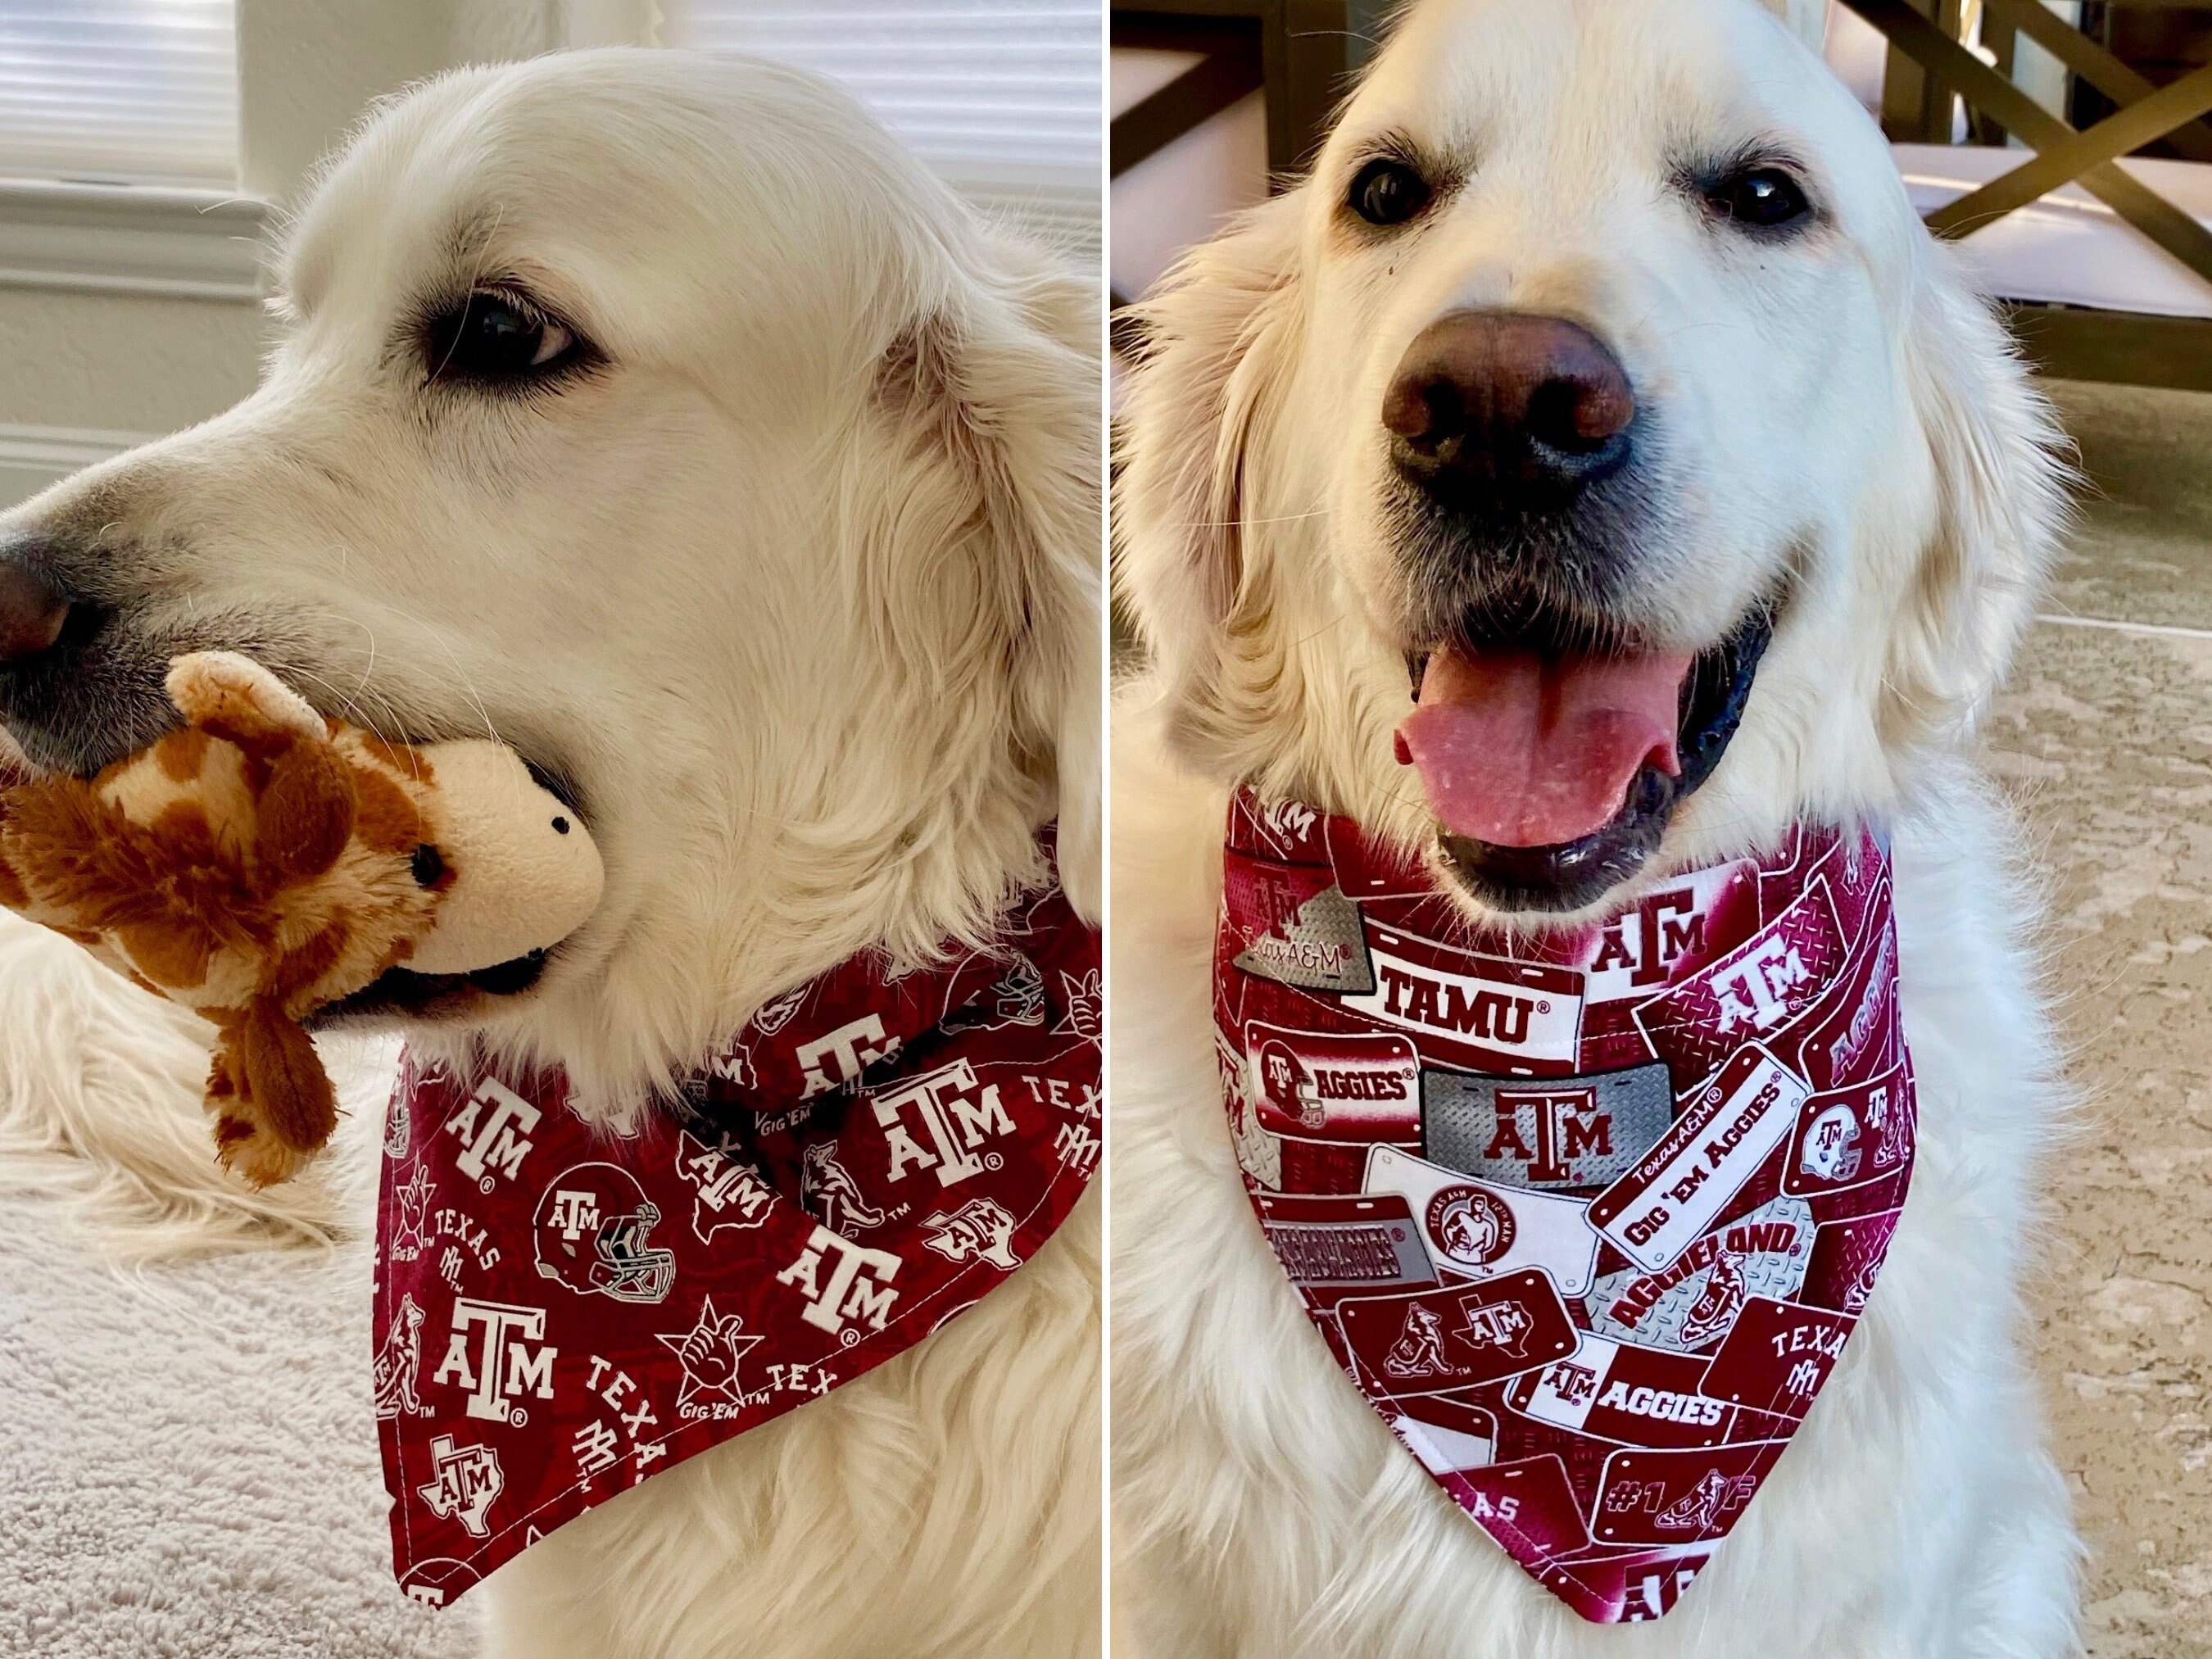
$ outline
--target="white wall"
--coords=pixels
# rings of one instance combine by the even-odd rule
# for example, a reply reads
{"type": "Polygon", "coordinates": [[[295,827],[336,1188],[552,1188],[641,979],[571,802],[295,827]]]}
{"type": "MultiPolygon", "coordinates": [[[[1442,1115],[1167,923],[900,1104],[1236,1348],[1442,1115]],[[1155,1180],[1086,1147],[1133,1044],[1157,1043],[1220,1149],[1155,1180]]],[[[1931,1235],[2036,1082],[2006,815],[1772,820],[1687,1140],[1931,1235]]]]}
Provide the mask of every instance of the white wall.
{"type": "MultiPolygon", "coordinates": [[[[58,233],[43,215],[32,223],[0,200],[0,507],[129,443],[203,420],[247,394],[255,384],[265,323],[243,246],[228,281],[205,280],[207,226],[188,202],[170,208],[182,240],[171,258],[159,232],[140,234],[126,250],[94,208],[73,213],[58,233]],[[209,288],[237,289],[210,298],[209,288]]],[[[281,204],[293,197],[318,159],[341,137],[371,100],[448,65],[530,55],[567,40],[572,8],[580,13],[576,38],[617,38],[624,17],[602,18],[609,0],[239,0],[241,196],[281,204]]],[[[252,216],[232,231],[252,233],[252,216]]]]}
{"type": "MultiPolygon", "coordinates": [[[[263,216],[255,204],[287,204],[373,99],[448,66],[517,59],[560,47],[652,42],[658,35],[659,0],[236,0],[240,110],[240,198],[0,183],[0,508],[13,504],[76,467],[227,409],[254,386],[265,327],[254,252],[263,216]]],[[[1095,201],[1044,202],[1034,189],[969,189],[970,196],[1035,222],[1078,258],[1097,258],[1100,237],[1095,201]]]]}

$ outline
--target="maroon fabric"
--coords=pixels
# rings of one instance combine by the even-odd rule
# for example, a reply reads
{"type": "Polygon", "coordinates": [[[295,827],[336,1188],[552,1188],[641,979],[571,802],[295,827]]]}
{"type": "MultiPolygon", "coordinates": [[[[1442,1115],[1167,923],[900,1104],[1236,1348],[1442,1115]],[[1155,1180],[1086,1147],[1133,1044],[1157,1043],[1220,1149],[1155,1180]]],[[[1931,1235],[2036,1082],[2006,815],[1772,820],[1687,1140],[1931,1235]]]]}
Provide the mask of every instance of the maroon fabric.
{"type": "Polygon", "coordinates": [[[1472,928],[1419,866],[1366,842],[1353,822],[1240,792],[1230,806],[1214,981],[1218,1058],[1238,1158],[1261,1227],[1339,1365],[1431,1476],[1531,1575],[1592,1622],[1632,1622],[1664,1614],[1740,1517],[1832,1371],[1879,1273],[1909,1182],[1916,1129],[1912,1076],[1898,1014],[1896,945],[1887,848],[1874,837],[1800,826],[1776,850],[1677,875],[1601,922],[1513,935],[1472,928]]]}
{"type": "Polygon", "coordinates": [[[830,1391],[925,1338],[1001,1282],[1058,1229],[1088,1183],[1101,1151],[1099,935],[1076,919],[1056,885],[1023,899],[988,955],[952,950],[940,965],[896,976],[870,951],[774,1001],[687,1083],[685,1122],[659,1114],[629,1139],[597,1133],[571,1111],[561,1073],[452,1075],[405,1062],[388,1123],[379,1218],[374,1388],[398,1580],[416,1599],[443,1605],[543,1534],[651,1475],[830,1391]]]}

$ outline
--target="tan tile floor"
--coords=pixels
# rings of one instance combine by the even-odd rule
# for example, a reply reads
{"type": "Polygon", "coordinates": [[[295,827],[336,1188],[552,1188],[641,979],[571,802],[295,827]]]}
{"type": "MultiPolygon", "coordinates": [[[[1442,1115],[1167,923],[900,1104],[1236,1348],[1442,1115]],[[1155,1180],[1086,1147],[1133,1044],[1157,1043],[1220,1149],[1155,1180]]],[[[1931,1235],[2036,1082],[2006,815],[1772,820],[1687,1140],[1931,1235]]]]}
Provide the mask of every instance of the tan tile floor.
{"type": "Polygon", "coordinates": [[[1987,732],[1992,767],[2016,794],[2049,883],[2048,966],[2083,1103],[2074,1141],[2051,1163],[2051,1230],[2035,1325],[2039,1370],[2088,1553],[2083,1591],[2093,1659],[2196,1659],[2212,1652],[2212,397],[2122,388],[2054,386],[2094,489],[2050,609],[2122,626],[2038,626],[1987,732]]]}

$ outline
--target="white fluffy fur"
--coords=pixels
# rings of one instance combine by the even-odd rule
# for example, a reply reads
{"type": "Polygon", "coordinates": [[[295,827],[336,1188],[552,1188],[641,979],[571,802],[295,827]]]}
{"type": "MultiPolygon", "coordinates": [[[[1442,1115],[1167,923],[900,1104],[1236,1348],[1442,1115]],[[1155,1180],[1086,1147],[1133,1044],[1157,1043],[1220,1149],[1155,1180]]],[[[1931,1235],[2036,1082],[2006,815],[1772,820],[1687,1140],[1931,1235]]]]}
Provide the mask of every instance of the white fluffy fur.
{"type": "Polygon", "coordinates": [[[2008,821],[1959,750],[2027,617],[2062,518],[2054,428],[1993,321],[1914,219],[1878,132],[1798,42],[1748,0],[1432,0],[1413,9],[1348,107],[1309,185],[1282,196],[1194,255],[1147,307],[1148,356],[1129,386],[1127,460],[1116,517],[1128,591],[1156,666],[1116,707],[1113,941],[1116,1591],[1135,1650],[1152,1659],[1372,1655],[1397,1659],[1565,1659],[1601,1654],[1731,1659],[2053,1659],[2073,1647],[2075,1544],[2022,1356],[2017,1284],[2033,1217],[2033,1166],[2064,1100],[2031,967],[2008,821]],[[1405,1453],[1327,1355],[1253,1223],[1238,1184],[1218,1099],[1206,984],[1226,786],[1240,777],[1358,817],[1376,834],[1420,845],[1434,822],[1391,755],[1407,690],[1395,579],[1376,512],[1382,385],[1413,335],[1439,313],[1473,304],[1565,312],[1609,342],[1669,423],[1667,470],[1635,604],[1653,635],[1705,644],[1778,579],[1790,594],[1742,727],[1717,775],[1675,818],[1656,869],[1737,851],[1802,814],[1884,821],[1894,829],[1905,1019],[1919,1079],[1923,1141],[1911,1199],[1881,1289],[1795,1446],[1680,1607],[1656,1625],[1590,1627],[1512,1565],[1405,1453]],[[1665,171],[1676,155],[1778,137],[1805,160],[1831,222],[1798,242],[1753,247],[1675,194],[1665,171]],[[1465,162],[1468,181],[1432,218],[1394,237],[1347,238],[1334,213],[1364,137],[1390,130],[1465,162]]]}
{"type": "MultiPolygon", "coordinates": [[[[632,1113],[763,1000],[872,943],[911,957],[948,935],[977,937],[1012,884],[1036,873],[1033,828],[1058,813],[1066,884],[1087,914],[1099,896],[1097,296],[1049,255],[979,222],[845,95],[810,76],[748,61],[603,51],[441,77],[380,109],[325,174],[289,234],[276,305],[285,323],[259,391],[225,416],[67,481],[0,523],[100,536],[137,629],[218,634],[258,653],[326,709],[410,737],[495,734],[571,775],[608,867],[606,900],[546,975],[481,1034],[508,1054],[562,1062],[605,1118],[632,1113]],[[425,386],[417,317],[476,283],[520,284],[599,347],[605,365],[557,392],[518,400],[425,386]]],[[[696,1659],[702,1655],[1072,1656],[1095,1650],[1098,1620],[1097,1204],[1088,1201],[1029,1267],[960,1322],[865,1378],[635,1490],[553,1535],[492,1580],[495,1653],[533,1659],[696,1659]]],[[[160,1046],[119,1078],[52,1092],[76,1051],[66,1030],[22,1046],[20,1012],[40,975],[74,1010],[95,993],[58,960],[10,982],[0,1124],[15,1142],[67,1142],[88,1161],[78,1184],[146,1190],[166,1217],[241,1212],[202,1151],[198,1068],[142,1009],[160,1046]]]]}

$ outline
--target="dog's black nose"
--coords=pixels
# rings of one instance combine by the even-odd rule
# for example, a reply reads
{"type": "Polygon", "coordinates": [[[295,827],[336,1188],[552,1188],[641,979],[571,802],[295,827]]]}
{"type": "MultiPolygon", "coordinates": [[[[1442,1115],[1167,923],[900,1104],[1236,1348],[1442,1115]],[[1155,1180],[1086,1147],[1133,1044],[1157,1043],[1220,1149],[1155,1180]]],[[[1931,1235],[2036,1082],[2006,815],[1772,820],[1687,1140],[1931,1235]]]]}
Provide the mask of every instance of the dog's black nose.
{"type": "Polygon", "coordinates": [[[53,647],[70,615],[71,599],[46,571],[43,544],[33,538],[0,540],[0,664],[13,664],[38,655],[53,647]]]}
{"type": "Polygon", "coordinates": [[[1470,509],[1542,510],[1565,506],[1584,485],[1619,467],[1626,456],[1637,401],[1626,371],[1613,353],[1589,330],[1562,317],[1501,311],[1465,311],[1444,316],[1417,335],[1401,359],[1385,397],[1382,415],[1398,471],[1448,506],[1470,509]]]}

